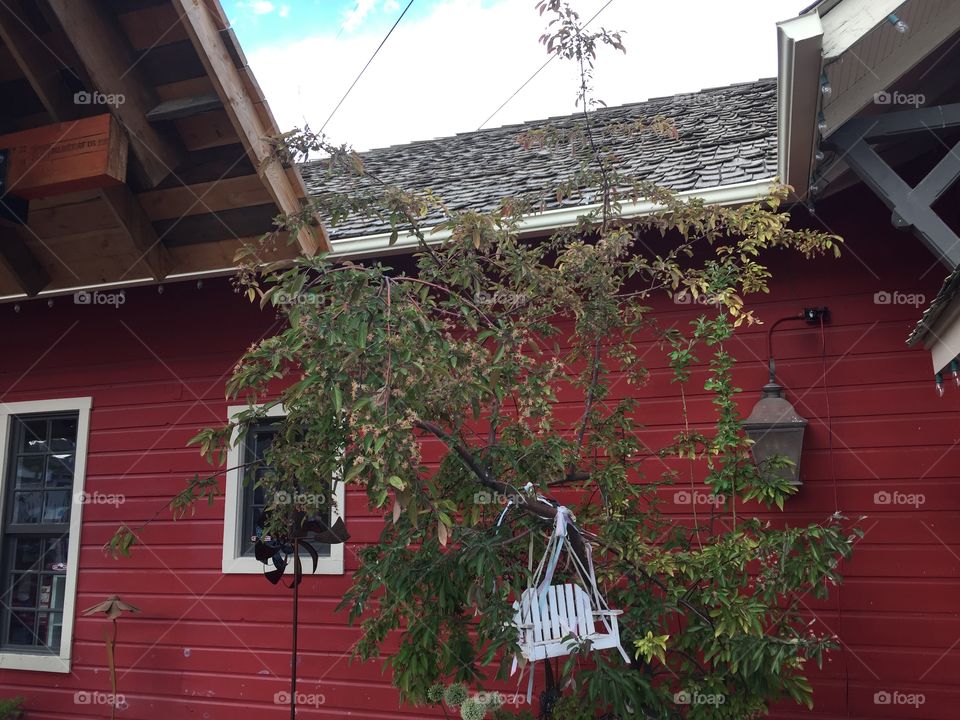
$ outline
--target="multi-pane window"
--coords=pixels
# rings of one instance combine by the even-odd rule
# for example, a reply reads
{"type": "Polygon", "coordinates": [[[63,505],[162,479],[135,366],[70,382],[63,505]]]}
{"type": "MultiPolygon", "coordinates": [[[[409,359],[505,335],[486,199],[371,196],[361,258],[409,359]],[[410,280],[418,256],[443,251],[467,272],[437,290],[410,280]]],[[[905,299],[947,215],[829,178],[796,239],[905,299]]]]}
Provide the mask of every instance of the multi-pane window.
{"type": "MultiPolygon", "coordinates": [[[[271,445],[278,429],[275,423],[268,422],[256,425],[249,430],[246,436],[244,460],[244,482],[242,506],[243,524],[243,555],[253,556],[254,552],[254,538],[260,517],[268,503],[264,488],[260,486],[260,482],[270,469],[265,460],[265,454],[271,445]]],[[[329,503],[325,502],[316,508],[314,513],[329,521],[330,515],[329,503]]],[[[328,557],[330,553],[330,545],[313,544],[321,557],[328,557]]],[[[291,503],[298,498],[290,497],[291,503]]]]}
{"type": "MultiPolygon", "coordinates": [[[[264,566],[254,555],[256,529],[263,511],[276,499],[267,497],[261,482],[270,469],[266,464],[266,454],[277,433],[279,420],[284,414],[281,406],[273,406],[267,412],[267,419],[247,429],[244,442],[233,443],[228,451],[225,496],[222,572],[230,574],[263,574],[264,566]]],[[[325,498],[318,498],[298,493],[281,501],[305,506],[312,515],[318,515],[331,523],[342,517],[345,498],[343,482],[337,482],[325,498]]],[[[342,574],[344,570],[344,544],[328,544],[310,543],[319,551],[318,574],[342,574]]],[[[248,406],[235,406],[228,409],[231,419],[247,410],[248,406]]],[[[308,562],[305,568],[312,569],[312,563],[308,562]]]]}
{"type": "Polygon", "coordinates": [[[71,505],[77,456],[79,412],[13,415],[9,417],[6,462],[4,473],[3,545],[0,644],[9,651],[60,653],[66,595],[71,505]]]}

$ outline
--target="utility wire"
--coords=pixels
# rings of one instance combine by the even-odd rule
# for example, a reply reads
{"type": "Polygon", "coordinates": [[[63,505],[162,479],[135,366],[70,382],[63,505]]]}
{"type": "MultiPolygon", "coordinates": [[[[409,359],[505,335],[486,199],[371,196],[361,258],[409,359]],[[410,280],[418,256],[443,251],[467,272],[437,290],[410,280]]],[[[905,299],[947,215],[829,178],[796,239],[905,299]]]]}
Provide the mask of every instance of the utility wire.
{"type": "Polygon", "coordinates": [[[320,129],[321,134],[325,128],[347,98],[356,85],[391,35],[412,5],[415,0],[409,0],[409,2],[365,65],[328,117],[320,129]]]}
{"type": "MultiPolygon", "coordinates": [[[[528,85],[534,80],[536,76],[548,66],[557,56],[552,54],[547,60],[483,122],[476,130],[480,130],[522,91],[528,85]]],[[[584,24],[583,29],[586,29],[614,0],[609,0],[584,24]]]]}

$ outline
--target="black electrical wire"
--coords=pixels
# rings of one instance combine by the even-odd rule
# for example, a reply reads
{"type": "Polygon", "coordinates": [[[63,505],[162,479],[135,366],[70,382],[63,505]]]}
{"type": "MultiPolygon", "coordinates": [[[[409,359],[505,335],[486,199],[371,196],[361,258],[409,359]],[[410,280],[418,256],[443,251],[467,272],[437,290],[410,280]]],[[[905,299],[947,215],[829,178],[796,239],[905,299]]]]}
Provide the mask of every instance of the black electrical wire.
{"type": "MultiPolygon", "coordinates": [[[[556,55],[552,55],[515,91],[492,113],[478,126],[477,130],[480,130],[508,104],[543,70],[556,58],[556,55]]],[[[614,0],[609,0],[584,24],[583,29],[586,29],[614,0]]]]}
{"type": "Polygon", "coordinates": [[[412,5],[415,0],[410,0],[402,12],[372,55],[343,96],[334,108],[320,129],[321,134],[361,78],[398,25],[412,5]]]}

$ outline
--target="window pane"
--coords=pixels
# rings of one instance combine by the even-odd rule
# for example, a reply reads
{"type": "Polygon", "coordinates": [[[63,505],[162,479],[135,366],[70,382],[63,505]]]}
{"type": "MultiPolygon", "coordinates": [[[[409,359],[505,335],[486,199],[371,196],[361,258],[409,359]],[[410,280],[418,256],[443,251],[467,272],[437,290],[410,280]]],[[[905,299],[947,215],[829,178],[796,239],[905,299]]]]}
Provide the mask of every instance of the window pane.
{"type": "Polygon", "coordinates": [[[40,521],[44,494],[41,492],[16,492],[14,498],[14,503],[13,522],[18,524],[27,523],[39,523],[40,521]]]}
{"type": "Polygon", "coordinates": [[[47,438],[47,420],[42,418],[34,419],[21,419],[17,418],[15,425],[15,429],[16,433],[19,438],[18,447],[18,452],[23,453],[44,453],[48,451],[47,438]]]}
{"type": "Polygon", "coordinates": [[[30,489],[35,488],[39,489],[42,485],[44,474],[45,456],[41,455],[21,455],[18,459],[17,463],[15,485],[18,488],[30,489]]]}
{"type": "Polygon", "coordinates": [[[9,602],[12,607],[21,608],[35,608],[37,605],[37,576],[33,574],[26,574],[22,575],[14,575],[12,591],[9,602]]]}
{"type": "Polygon", "coordinates": [[[71,453],[75,452],[77,435],[78,420],[75,416],[70,418],[57,418],[52,420],[51,425],[50,449],[54,452],[66,452],[71,453]]]}
{"type": "Polygon", "coordinates": [[[10,621],[7,639],[7,643],[17,645],[35,645],[36,637],[34,631],[36,620],[36,613],[25,611],[15,611],[10,613],[10,621]]]}
{"type": "Polygon", "coordinates": [[[39,538],[19,538],[14,540],[14,568],[20,570],[38,569],[40,557],[41,548],[43,544],[43,540],[39,538]]]}
{"type": "Polygon", "coordinates": [[[42,520],[45,523],[65,523],[69,522],[70,507],[70,491],[50,491],[45,494],[45,500],[42,520]]]}
{"type": "Polygon", "coordinates": [[[67,560],[68,540],[66,536],[56,538],[51,538],[46,541],[45,553],[43,559],[43,569],[55,572],[65,572],[65,565],[67,560]]]}
{"type": "Polygon", "coordinates": [[[74,474],[74,456],[69,454],[56,454],[48,457],[46,472],[46,481],[47,487],[68,487],[72,486],[74,474]]]}
{"type": "Polygon", "coordinates": [[[48,640],[47,645],[52,649],[58,649],[60,646],[62,631],[62,614],[50,614],[50,626],[48,632],[48,640]]]}
{"type": "Polygon", "coordinates": [[[39,592],[39,607],[43,609],[49,609],[53,600],[53,591],[54,575],[46,574],[41,576],[39,592]]]}

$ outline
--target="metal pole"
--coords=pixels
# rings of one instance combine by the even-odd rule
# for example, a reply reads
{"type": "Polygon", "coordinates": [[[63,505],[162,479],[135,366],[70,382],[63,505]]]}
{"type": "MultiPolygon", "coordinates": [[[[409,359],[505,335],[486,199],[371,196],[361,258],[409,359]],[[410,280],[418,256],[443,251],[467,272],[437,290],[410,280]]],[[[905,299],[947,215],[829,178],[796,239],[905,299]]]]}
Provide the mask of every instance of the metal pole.
{"type": "MultiPolygon", "coordinates": [[[[294,572],[293,605],[292,632],[292,651],[291,674],[290,705],[290,720],[296,720],[297,654],[298,609],[299,591],[298,575],[294,572]]],[[[293,547],[294,561],[296,564],[299,554],[298,539],[294,539],[293,547]]]]}

